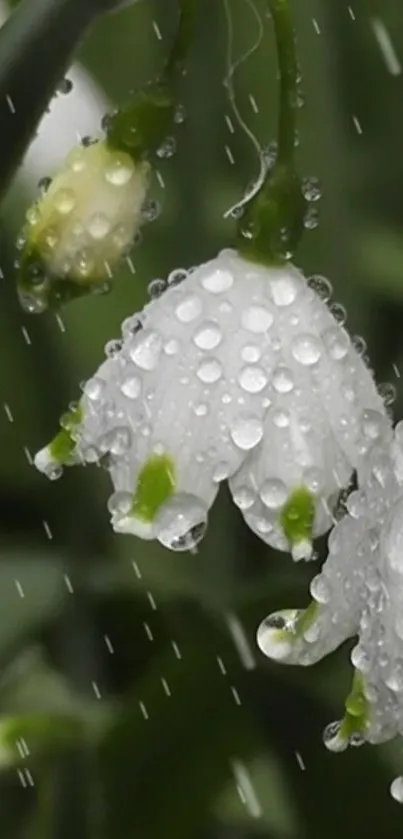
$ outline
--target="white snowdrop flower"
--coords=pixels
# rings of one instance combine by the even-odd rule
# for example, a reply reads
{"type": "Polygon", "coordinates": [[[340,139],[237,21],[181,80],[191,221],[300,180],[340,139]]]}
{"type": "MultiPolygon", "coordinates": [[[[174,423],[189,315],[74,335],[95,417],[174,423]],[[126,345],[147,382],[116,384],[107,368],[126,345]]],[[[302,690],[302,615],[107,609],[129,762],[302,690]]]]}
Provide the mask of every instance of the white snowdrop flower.
{"type": "Polygon", "coordinates": [[[41,311],[46,305],[53,281],[72,283],[78,288],[110,278],[116,265],[130,246],[142,222],[142,210],[149,186],[150,165],[146,162],[135,163],[129,154],[109,147],[105,141],[100,140],[72,150],[51,182],[47,190],[27,212],[25,229],[22,237],[19,273],[19,290],[23,304],[32,311],[41,311]]]}
{"type": "Polygon", "coordinates": [[[346,516],[336,525],[329,538],[329,554],[320,574],[311,583],[312,604],[305,610],[287,610],[270,615],[261,625],[258,632],[258,643],[263,652],[271,658],[293,664],[313,664],[350,637],[357,636],[357,642],[350,655],[355,671],[351,694],[346,698],[344,718],[327,726],[324,735],[325,743],[330,750],[339,751],[349,745],[359,745],[363,742],[379,743],[403,733],[403,487],[401,464],[403,456],[403,424],[399,423],[393,432],[380,414],[377,423],[374,415],[364,426],[374,442],[360,460],[358,471],[359,489],[348,496],[346,516]]]}
{"type": "Polygon", "coordinates": [[[285,550],[291,547],[295,559],[310,556],[312,537],[330,526],[332,499],[349,480],[365,441],[362,419],[365,407],[384,409],[369,372],[326,307],[294,266],[267,268],[247,261],[228,249],[213,260],[188,273],[178,286],[176,271],[168,280],[168,290],[123,324],[123,340],[107,344],[108,359],[85,386],[78,413],[51,445],[37,456],[36,465],[52,477],[64,459],[59,456],[66,449],[69,460],[92,462],[106,456],[115,491],[109,503],[113,527],[181,549],[203,536],[209,510],[221,481],[229,478],[234,499],[253,530],[267,542],[285,550]]]}
{"type": "Polygon", "coordinates": [[[268,384],[263,394],[267,405],[262,442],[244,462],[240,469],[229,481],[235,502],[242,489],[254,495],[255,503],[241,509],[248,525],[267,543],[280,550],[292,550],[293,559],[309,559],[312,553],[312,538],[326,532],[333,522],[333,513],[341,488],[347,486],[366,442],[363,427],[364,417],[385,413],[385,409],[370,372],[342,326],[337,323],[329,309],[296,269],[290,268],[282,274],[272,269],[267,270],[267,293],[276,311],[268,343],[258,364],[266,372],[268,384]]]}

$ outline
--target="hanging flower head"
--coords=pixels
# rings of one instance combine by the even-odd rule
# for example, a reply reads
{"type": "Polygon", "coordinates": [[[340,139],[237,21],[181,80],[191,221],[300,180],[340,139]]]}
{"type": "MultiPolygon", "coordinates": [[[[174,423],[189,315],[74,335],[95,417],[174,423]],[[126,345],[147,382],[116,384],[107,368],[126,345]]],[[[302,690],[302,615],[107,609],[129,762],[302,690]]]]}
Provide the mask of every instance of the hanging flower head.
{"type": "Polygon", "coordinates": [[[292,549],[295,558],[310,557],[313,537],[330,526],[333,505],[341,487],[348,483],[362,447],[365,411],[384,411],[369,370],[328,308],[298,270],[290,264],[268,268],[249,262],[229,249],[187,275],[177,286],[177,271],[168,279],[168,290],[123,324],[123,340],[107,345],[108,358],[85,387],[77,412],[63,421],[66,427],[51,445],[36,456],[37,467],[51,474],[69,460],[89,462],[107,457],[115,492],[109,502],[114,530],[156,539],[173,548],[188,548],[203,535],[209,510],[222,480],[229,478],[231,491],[248,524],[263,540],[282,550],[292,549]]]}
{"type": "Polygon", "coordinates": [[[293,664],[313,664],[350,637],[359,636],[350,658],[356,671],[351,692],[346,701],[344,718],[326,727],[323,740],[330,750],[339,751],[362,742],[379,743],[403,733],[403,623],[401,611],[403,592],[403,424],[399,423],[393,432],[383,416],[373,414],[366,419],[365,434],[372,444],[363,457],[358,470],[359,489],[348,497],[347,514],[334,528],[329,539],[329,554],[320,574],[311,583],[312,604],[305,610],[287,610],[273,614],[260,625],[257,642],[264,653],[272,658],[293,664]]]}

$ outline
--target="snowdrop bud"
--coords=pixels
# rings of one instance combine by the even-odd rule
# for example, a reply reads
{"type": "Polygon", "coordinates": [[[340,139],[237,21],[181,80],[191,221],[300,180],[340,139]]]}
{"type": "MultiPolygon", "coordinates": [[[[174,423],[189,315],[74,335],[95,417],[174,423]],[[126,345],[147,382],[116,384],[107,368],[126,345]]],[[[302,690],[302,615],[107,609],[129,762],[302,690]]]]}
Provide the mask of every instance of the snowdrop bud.
{"type": "Polygon", "coordinates": [[[384,405],[369,370],[342,327],[316,291],[294,267],[288,265],[282,268],[266,268],[266,295],[273,315],[269,339],[259,363],[267,376],[267,386],[263,392],[266,408],[262,441],[230,480],[230,487],[236,502],[240,488],[254,493],[254,504],[241,508],[246,521],[258,536],[276,549],[291,550],[294,560],[311,558],[313,538],[327,531],[334,520],[333,513],[341,488],[347,486],[362,454],[374,440],[365,434],[384,422],[389,426],[384,405]]]}
{"type": "Polygon", "coordinates": [[[19,292],[22,303],[27,310],[33,312],[43,311],[49,303],[79,295],[109,279],[120,260],[130,247],[142,221],[142,208],[147,194],[150,168],[147,162],[135,162],[129,154],[110,147],[103,141],[97,141],[86,146],[79,146],[68,155],[61,169],[57,172],[48,189],[27,212],[26,224],[21,241],[21,254],[19,260],[19,292]]]}

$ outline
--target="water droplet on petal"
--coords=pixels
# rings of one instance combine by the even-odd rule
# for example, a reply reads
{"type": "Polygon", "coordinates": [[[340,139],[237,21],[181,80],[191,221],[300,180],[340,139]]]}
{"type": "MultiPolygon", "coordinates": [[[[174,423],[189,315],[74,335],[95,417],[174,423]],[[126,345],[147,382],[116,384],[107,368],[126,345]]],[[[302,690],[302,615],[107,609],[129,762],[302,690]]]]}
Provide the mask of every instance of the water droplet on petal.
{"type": "Polygon", "coordinates": [[[105,238],[109,232],[111,227],[110,222],[108,218],[105,214],[101,213],[96,213],[89,219],[88,226],[88,231],[92,238],[96,240],[101,240],[105,238]]]}
{"type": "Polygon", "coordinates": [[[166,287],[166,280],[159,278],[154,279],[148,284],[147,289],[148,294],[151,300],[157,299],[161,296],[164,291],[166,287]]]}
{"type": "Polygon", "coordinates": [[[313,578],[310,584],[310,592],[312,596],[317,603],[323,604],[327,604],[330,600],[330,596],[329,585],[326,580],[323,574],[319,574],[313,578]]]}
{"type": "Polygon", "coordinates": [[[241,352],[241,356],[242,360],[248,363],[255,363],[260,360],[261,355],[261,351],[259,347],[252,345],[247,345],[242,348],[241,352]]]}
{"type": "Polygon", "coordinates": [[[247,451],[255,447],[261,440],[263,436],[263,426],[261,421],[257,416],[246,414],[239,414],[233,421],[230,431],[231,437],[234,443],[239,449],[247,451]]]}
{"type": "Polygon", "coordinates": [[[53,197],[53,202],[55,207],[61,215],[68,215],[73,209],[75,205],[76,201],[74,193],[72,190],[62,188],[57,191],[53,197]]]}
{"type": "Polygon", "coordinates": [[[280,365],[274,370],[272,380],[273,386],[276,391],[281,394],[285,394],[292,391],[294,387],[294,378],[292,372],[284,365],[280,365]]]}
{"type": "Polygon", "coordinates": [[[347,749],[349,740],[341,735],[341,729],[342,725],[341,721],[335,721],[328,724],[324,730],[323,735],[323,740],[324,744],[330,751],[337,752],[341,752],[347,749]]]}
{"type": "Polygon", "coordinates": [[[220,461],[216,466],[213,473],[213,482],[220,482],[227,479],[229,475],[230,468],[229,464],[225,461],[220,461]]]}
{"type": "Polygon", "coordinates": [[[197,375],[199,379],[203,382],[207,384],[215,383],[221,378],[222,372],[222,367],[220,363],[217,359],[212,358],[210,359],[205,359],[200,365],[197,370],[197,375]]]}
{"type": "Polygon", "coordinates": [[[195,334],[193,339],[196,346],[203,350],[211,350],[216,348],[220,343],[222,339],[222,333],[218,325],[213,321],[205,321],[199,328],[195,334]]]}
{"type": "Polygon", "coordinates": [[[202,310],[202,303],[199,297],[194,294],[190,294],[179,302],[176,308],[176,315],[179,320],[184,323],[190,322],[199,316],[202,310]]]}
{"type": "Polygon", "coordinates": [[[329,307],[331,313],[336,321],[342,326],[343,326],[347,318],[347,313],[345,308],[341,303],[333,302],[329,307]]]}
{"type": "Polygon", "coordinates": [[[400,803],[403,803],[403,777],[398,775],[392,782],[390,786],[390,793],[392,797],[395,800],[400,803]]]}
{"type": "Polygon", "coordinates": [[[260,497],[265,506],[272,510],[279,510],[285,503],[289,494],[287,488],[283,481],[276,479],[269,479],[264,481],[259,490],[260,497]]]}
{"type": "Polygon", "coordinates": [[[178,340],[176,339],[170,339],[165,343],[164,347],[164,351],[166,355],[171,356],[177,354],[180,348],[180,344],[178,340]]]}
{"type": "Polygon", "coordinates": [[[396,393],[397,395],[396,387],[391,383],[385,382],[387,383],[382,383],[378,385],[378,392],[381,397],[383,401],[385,406],[388,407],[393,404],[396,399],[396,393]]]}
{"type": "Polygon", "coordinates": [[[121,340],[111,339],[113,340],[108,341],[104,348],[105,354],[108,358],[113,358],[117,356],[122,349],[123,343],[121,340]]]}
{"type": "Polygon", "coordinates": [[[266,308],[262,306],[249,306],[242,315],[241,322],[244,328],[253,333],[265,333],[271,326],[274,319],[273,314],[266,308]]]}
{"type": "Polygon", "coordinates": [[[115,152],[110,160],[107,164],[104,171],[104,175],[107,182],[115,186],[124,186],[129,182],[133,175],[134,171],[134,167],[128,155],[115,152]]]}
{"type": "Polygon", "coordinates": [[[135,364],[142,369],[150,371],[154,369],[157,365],[162,347],[162,339],[159,333],[151,330],[144,330],[139,335],[134,344],[129,350],[130,357],[135,364]]]}
{"type": "Polygon", "coordinates": [[[204,403],[198,403],[198,404],[194,406],[194,412],[197,417],[206,416],[208,412],[208,406],[204,403]]]}
{"type": "Polygon", "coordinates": [[[291,348],[292,354],[296,361],[305,366],[312,366],[318,362],[322,353],[322,346],[320,340],[313,335],[308,333],[299,335],[293,340],[291,348]]]}
{"type": "Polygon", "coordinates": [[[331,327],[324,331],[322,335],[322,339],[328,353],[331,358],[336,361],[342,361],[346,356],[350,347],[350,340],[346,331],[342,327],[334,326],[336,327],[331,327]]]}
{"type": "Polygon", "coordinates": [[[186,279],[188,275],[188,271],[184,269],[176,269],[170,273],[167,280],[168,287],[174,287],[182,283],[186,279]]]}
{"type": "Polygon", "coordinates": [[[157,538],[163,546],[175,551],[191,550],[198,545],[204,536],[207,528],[207,509],[203,501],[192,494],[184,493],[178,493],[167,500],[159,509],[154,523],[157,538]]]}
{"type": "Polygon", "coordinates": [[[109,512],[113,515],[128,515],[132,507],[133,501],[132,493],[121,491],[112,494],[108,500],[107,504],[109,512]]]}
{"type": "Polygon", "coordinates": [[[252,507],[256,500],[256,496],[254,491],[250,487],[246,486],[237,486],[233,490],[232,494],[234,502],[241,510],[246,510],[252,507]]]}
{"type": "Polygon", "coordinates": [[[270,287],[274,302],[279,307],[283,307],[291,305],[296,299],[298,292],[298,287],[297,280],[291,275],[285,272],[274,278],[272,278],[270,282],[270,287]]]}
{"type": "Polygon", "coordinates": [[[87,381],[84,385],[83,390],[84,394],[92,401],[98,401],[101,399],[105,389],[106,381],[98,377],[93,377],[87,381]]]}
{"type": "Polygon", "coordinates": [[[266,373],[261,367],[255,366],[245,366],[240,372],[238,379],[241,388],[248,393],[252,393],[253,394],[261,392],[267,384],[268,379],[266,373]]]}
{"type": "Polygon", "coordinates": [[[203,277],[201,281],[203,288],[211,293],[219,294],[229,290],[232,286],[234,281],[232,274],[228,271],[223,269],[215,269],[215,270],[203,277]]]}
{"type": "Polygon", "coordinates": [[[322,301],[327,302],[331,298],[333,291],[332,285],[330,281],[325,277],[321,275],[312,275],[308,280],[308,285],[320,298],[322,301]]]}
{"type": "Polygon", "coordinates": [[[123,395],[130,399],[136,399],[140,395],[142,383],[140,377],[136,376],[132,376],[124,381],[121,386],[121,391],[123,395]]]}

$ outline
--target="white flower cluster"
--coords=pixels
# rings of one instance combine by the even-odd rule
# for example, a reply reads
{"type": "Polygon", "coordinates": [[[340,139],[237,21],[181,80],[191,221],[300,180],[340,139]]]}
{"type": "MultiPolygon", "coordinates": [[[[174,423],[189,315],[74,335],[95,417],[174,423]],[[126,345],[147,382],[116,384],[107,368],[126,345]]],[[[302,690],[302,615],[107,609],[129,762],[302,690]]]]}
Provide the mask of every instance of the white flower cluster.
{"type": "Polygon", "coordinates": [[[312,540],[330,528],[340,489],[347,486],[369,442],[367,429],[383,419],[388,426],[384,405],[362,356],[322,297],[330,294],[326,282],[310,284],[294,266],[266,267],[242,259],[235,251],[226,250],[213,260],[187,273],[173,272],[163,294],[123,324],[123,339],[107,345],[107,359],[85,386],[80,403],[53,442],[36,456],[36,467],[56,478],[63,463],[103,461],[109,470],[115,491],[108,502],[114,530],[157,540],[174,551],[193,548],[205,534],[208,513],[222,481],[228,479],[233,498],[249,526],[262,540],[280,550],[291,550],[294,559],[311,558],[312,540]]]}

